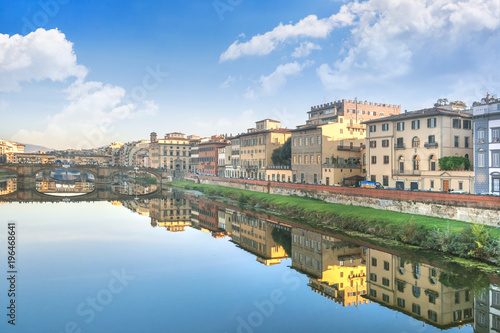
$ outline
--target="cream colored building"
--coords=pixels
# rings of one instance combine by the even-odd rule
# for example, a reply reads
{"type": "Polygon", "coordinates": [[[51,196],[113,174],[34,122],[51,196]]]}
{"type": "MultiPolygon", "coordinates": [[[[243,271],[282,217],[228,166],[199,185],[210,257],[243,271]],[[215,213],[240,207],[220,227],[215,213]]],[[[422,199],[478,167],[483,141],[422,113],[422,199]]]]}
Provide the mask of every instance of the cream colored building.
{"type": "Polygon", "coordinates": [[[164,168],[172,170],[183,170],[187,171],[191,169],[190,158],[190,150],[191,148],[190,139],[186,138],[185,134],[178,132],[167,133],[163,139],[157,139],[156,133],[152,132],[151,137],[150,152],[152,157],[151,160],[151,167],[156,168],[164,168]]]}
{"type": "MultiPolygon", "coordinates": [[[[282,146],[291,135],[290,130],[281,128],[280,122],[269,119],[256,122],[256,128],[249,129],[247,133],[241,134],[231,140],[236,140],[239,145],[239,155],[234,155],[239,156],[240,176],[246,178],[251,178],[265,180],[267,167],[273,165],[271,157],[274,150],[282,146]]],[[[238,152],[234,146],[231,151],[233,153],[238,152]]]]}
{"type": "Polygon", "coordinates": [[[440,171],[438,163],[439,158],[447,156],[461,156],[470,159],[472,168],[473,148],[472,120],[469,114],[439,108],[435,107],[368,121],[364,123],[367,127],[366,152],[367,176],[368,180],[379,182],[386,187],[394,187],[400,189],[414,189],[436,191],[446,191],[450,190],[468,192],[473,192],[474,175],[473,171],[440,171]]]}
{"type": "Polygon", "coordinates": [[[377,250],[368,248],[366,256],[367,260],[367,279],[368,289],[367,298],[384,306],[391,308],[442,329],[465,325],[474,321],[474,296],[471,290],[464,288],[455,288],[449,287],[440,282],[441,269],[432,266],[426,263],[410,261],[395,255],[377,250]]]}
{"type": "Polygon", "coordinates": [[[339,183],[343,177],[349,177],[355,175],[363,176],[363,171],[360,165],[362,144],[365,137],[365,125],[359,124],[353,118],[347,119],[342,116],[337,116],[335,122],[319,125],[302,126],[292,131],[292,169],[294,182],[316,184],[320,183],[330,185],[339,183]]]}

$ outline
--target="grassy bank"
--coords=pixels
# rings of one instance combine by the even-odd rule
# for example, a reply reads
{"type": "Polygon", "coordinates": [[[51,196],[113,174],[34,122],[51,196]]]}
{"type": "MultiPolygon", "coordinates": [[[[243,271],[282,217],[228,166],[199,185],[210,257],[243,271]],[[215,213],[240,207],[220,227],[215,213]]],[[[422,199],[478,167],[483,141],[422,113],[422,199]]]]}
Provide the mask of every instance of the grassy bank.
{"type": "Polygon", "coordinates": [[[473,258],[500,265],[500,229],[477,224],[472,224],[454,220],[375,209],[366,207],[335,204],[304,197],[275,195],[249,191],[214,185],[207,185],[176,181],[172,185],[198,190],[208,195],[222,196],[245,204],[279,212],[289,219],[307,221],[308,225],[332,229],[354,231],[417,246],[423,248],[436,250],[466,258],[473,258]]]}

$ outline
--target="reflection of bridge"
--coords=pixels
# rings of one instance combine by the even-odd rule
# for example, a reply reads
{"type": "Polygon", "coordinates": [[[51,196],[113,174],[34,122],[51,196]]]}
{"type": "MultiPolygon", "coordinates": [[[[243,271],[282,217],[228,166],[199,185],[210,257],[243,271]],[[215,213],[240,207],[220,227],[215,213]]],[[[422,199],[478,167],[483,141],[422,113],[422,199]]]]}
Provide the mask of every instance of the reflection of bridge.
{"type": "Polygon", "coordinates": [[[73,202],[83,202],[106,201],[117,200],[121,201],[128,200],[132,200],[137,197],[142,199],[151,198],[159,198],[165,195],[166,186],[163,190],[160,187],[151,193],[136,196],[134,195],[126,195],[113,192],[110,185],[104,184],[98,184],[93,192],[82,195],[68,197],[62,196],[55,196],[46,194],[39,192],[33,187],[29,189],[18,190],[12,193],[0,196],[0,203],[3,202],[62,202],[66,201],[73,202]]]}
{"type": "MultiPolygon", "coordinates": [[[[122,173],[146,172],[157,178],[157,190],[149,194],[139,195],[141,198],[154,197],[160,194],[162,189],[166,187],[166,183],[176,176],[176,171],[147,168],[142,168],[136,169],[132,167],[112,166],[71,165],[69,169],[90,173],[95,176],[95,190],[89,193],[78,196],[70,197],[64,200],[77,201],[116,200],[124,200],[134,198],[136,195],[129,195],[114,193],[111,189],[111,184],[115,175],[122,173]]],[[[49,172],[52,170],[64,168],[58,164],[0,164],[0,170],[5,170],[17,176],[17,191],[13,193],[0,196],[0,201],[46,201],[53,202],[62,201],[65,197],[52,196],[38,192],[35,188],[36,182],[36,175],[44,171],[49,172]]]]}

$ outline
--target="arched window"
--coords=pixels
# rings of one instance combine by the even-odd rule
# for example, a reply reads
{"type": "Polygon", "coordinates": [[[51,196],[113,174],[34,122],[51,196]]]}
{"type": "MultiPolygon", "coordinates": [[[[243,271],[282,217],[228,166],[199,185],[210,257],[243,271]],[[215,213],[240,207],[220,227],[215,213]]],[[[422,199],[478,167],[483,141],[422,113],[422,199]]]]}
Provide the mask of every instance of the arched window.
{"type": "Polygon", "coordinates": [[[436,169],[436,162],[437,160],[435,155],[430,155],[429,160],[430,163],[429,168],[430,171],[435,171],[436,169]]]}
{"type": "Polygon", "coordinates": [[[412,147],[415,148],[420,147],[420,141],[418,137],[413,137],[412,142],[412,147]]]}
{"type": "Polygon", "coordinates": [[[421,291],[420,287],[416,286],[412,286],[412,291],[413,295],[415,298],[419,298],[421,293],[421,291]]]}
{"type": "Polygon", "coordinates": [[[404,173],[404,157],[402,156],[400,156],[398,160],[399,164],[399,171],[402,173],[404,173]]]}
{"type": "Polygon", "coordinates": [[[418,155],[415,155],[413,158],[413,170],[419,170],[420,159],[418,155]]]}

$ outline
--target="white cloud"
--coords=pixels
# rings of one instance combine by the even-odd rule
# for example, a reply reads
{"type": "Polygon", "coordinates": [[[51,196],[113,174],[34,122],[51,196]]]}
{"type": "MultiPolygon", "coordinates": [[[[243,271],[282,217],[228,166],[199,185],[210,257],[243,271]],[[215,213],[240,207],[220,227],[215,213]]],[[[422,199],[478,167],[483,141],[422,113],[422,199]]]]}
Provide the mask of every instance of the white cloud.
{"type": "Polygon", "coordinates": [[[229,75],[225,82],[224,82],[219,86],[221,89],[225,89],[228,88],[231,84],[231,83],[235,82],[235,78],[230,75],[229,75]]]}
{"type": "Polygon", "coordinates": [[[455,57],[460,57],[464,47],[481,49],[484,53],[483,46],[475,41],[479,32],[498,30],[500,23],[500,3],[495,0],[450,1],[446,0],[430,1],[384,1],[373,0],[359,3],[349,3],[342,7],[357,18],[354,22],[350,38],[345,46],[343,57],[334,62],[333,67],[328,64],[323,64],[316,70],[326,89],[347,89],[358,84],[390,79],[410,73],[413,68],[427,60],[431,66],[435,59],[441,59],[443,54],[449,55],[455,52],[455,57]]]}
{"type": "Polygon", "coordinates": [[[256,99],[256,95],[254,90],[251,88],[249,86],[244,94],[244,98],[250,100],[254,100],[256,99]]]}
{"type": "Polygon", "coordinates": [[[295,48],[294,52],[291,55],[296,58],[300,58],[309,56],[313,50],[321,50],[320,46],[311,42],[302,42],[299,47],[295,48]]]}
{"type": "Polygon", "coordinates": [[[347,25],[352,23],[354,16],[345,10],[341,10],[338,14],[332,15],[331,17],[323,19],[318,19],[316,15],[309,15],[294,25],[290,24],[284,25],[281,23],[274,29],[262,35],[253,36],[249,41],[245,42],[235,41],[220,57],[220,61],[234,60],[242,56],[249,55],[265,55],[270,53],[276,49],[278,45],[292,38],[326,38],[333,28],[347,25]]]}
{"type": "Polygon", "coordinates": [[[268,95],[273,95],[286,85],[289,76],[296,76],[300,74],[304,68],[309,66],[313,63],[306,61],[302,65],[297,62],[287,63],[288,64],[279,65],[274,72],[267,76],[261,76],[259,81],[261,85],[261,90],[263,94],[268,95]]]}
{"type": "Polygon", "coordinates": [[[113,141],[113,124],[120,120],[133,119],[143,115],[148,115],[156,113],[158,108],[152,101],[146,101],[139,103],[127,102],[126,91],[121,87],[103,84],[99,82],[88,82],[84,83],[76,82],[67,89],[68,101],[60,113],[47,117],[45,130],[21,130],[12,137],[15,141],[37,144],[53,148],[91,148],[105,145],[113,141]]]}
{"type": "Polygon", "coordinates": [[[207,118],[202,118],[198,117],[189,122],[189,126],[197,133],[202,132],[207,133],[207,135],[214,135],[213,131],[216,129],[218,134],[236,135],[239,128],[241,131],[245,130],[245,126],[247,127],[253,125],[255,121],[254,117],[255,117],[253,109],[242,110],[239,114],[233,114],[229,117],[221,117],[216,119],[215,120],[213,116],[207,115],[207,118]]]}
{"type": "MultiPolygon", "coordinates": [[[[154,114],[159,109],[153,101],[135,99],[126,95],[126,91],[122,87],[96,82],[85,82],[85,78],[88,71],[84,66],[77,64],[72,43],[66,40],[65,35],[57,30],[49,30],[40,29],[24,37],[17,35],[10,37],[6,35],[0,35],[0,75],[3,79],[0,83],[0,90],[10,91],[20,89],[20,83],[30,81],[39,81],[47,79],[55,81],[63,81],[71,77],[75,81],[66,89],[67,99],[60,112],[49,116],[45,120],[46,128],[34,130],[21,129],[11,138],[16,141],[47,146],[53,148],[88,148],[100,146],[107,144],[114,140],[112,130],[115,123],[123,120],[136,118],[141,116],[154,114]]],[[[37,128],[44,127],[39,124],[37,128]]]]}
{"type": "Polygon", "coordinates": [[[88,71],[85,67],[77,64],[76,57],[73,51],[73,44],[66,39],[64,34],[57,30],[49,30],[39,29],[25,36],[0,34],[0,74],[1,78],[0,85],[0,91],[15,91],[20,89],[20,82],[39,81],[47,79],[54,81],[62,81],[68,78],[73,77],[81,78],[85,77],[88,71]]]}

